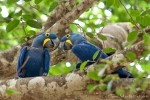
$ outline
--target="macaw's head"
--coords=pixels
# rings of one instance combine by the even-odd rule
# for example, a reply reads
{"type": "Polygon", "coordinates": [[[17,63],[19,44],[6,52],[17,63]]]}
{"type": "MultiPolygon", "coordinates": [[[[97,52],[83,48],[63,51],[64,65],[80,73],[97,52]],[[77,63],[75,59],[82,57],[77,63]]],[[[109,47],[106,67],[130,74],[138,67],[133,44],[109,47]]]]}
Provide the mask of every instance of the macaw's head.
{"type": "Polygon", "coordinates": [[[82,35],[74,33],[70,33],[72,34],[68,34],[62,37],[59,45],[59,49],[64,52],[64,50],[68,50],[72,49],[72,46],[78,44],[83,43],[81,42],[86,42],[86,40],[82,35]]]}
{"type": "Polygon", "coordinates": [[[53,50],[57,48],[59,44],[59,40],[56,34],[52,33],[43,33],[41,34],[34,39],[32,45],[32,47],[41,48],[47,48],[51,50],[53,50]]]}

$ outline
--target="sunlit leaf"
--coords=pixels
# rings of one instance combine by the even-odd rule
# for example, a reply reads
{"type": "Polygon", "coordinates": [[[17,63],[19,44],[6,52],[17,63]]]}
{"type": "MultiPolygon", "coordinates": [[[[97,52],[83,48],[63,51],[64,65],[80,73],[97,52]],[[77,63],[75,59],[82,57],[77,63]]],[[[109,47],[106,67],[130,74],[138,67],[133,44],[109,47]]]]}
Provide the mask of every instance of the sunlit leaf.
{"type": "Polygon", "coordinates": [[[97,58],[100,51],[98,49],[94,54],[92,58],[93,60],[93,61],[97,58]]]}
{"type": "Polygon", "coordinates": [[[107,7],[108,6],[110,6],[114,4],[115,0],[106,0],[107,7]]]}
{"type": "Polygon", "coordinates": [[[80,67],[80,71],[83,71],[84,67],[85,68],[88,61],[83,61],[85,62],[81,63],[80,67]]]}
{"type": "Polygon", "coordinates": [[[139,17],[140,11],[136,10],[135,10],[131,10],[130,12],[131,16],[137,17],[138,15],[139,17]]]}
{"type": "Polygon", "coordinates": [[[122,87],[120,87],[116,89],[116,93],[118,96],[123,95],[125,91],[124,90],[122,87]]]}
{"type": "Polygon", "coordinates": [[[18,26],[20,21],[18,20],[14,20],[10,22],[9,22],[6,28],[6,31],[9,32],[16,28],[18,26]]]}
{"type": "Polygon", "coordinates": [[[111,91],[113,80],[112,80],[108,82],[107,86],[107,90],[110,91],[111,91]]]}
{"type": "Polygon", "coordinates": [[[97,87],[97,85],[91,84],[90,83],[87,87],[87,89],[91,94],[97,87]]]}
{"type": "Polygon", "coordinates": [[[113,48],[105,48],[104,47],[103,52],[108,53],[113,53],[117,51],[113,48]]]}
{"type": "Polygon", "coordinates": [[[34,0],[35,4],[39,4],[42,0],[35,0],[35,2],[34,0]]]}
{"type": "Polygon", "coordinates": [[[38,29],[42,28],[42,25],[36,21],[32,20],[27,20],[26,23],[30,26],[34,28],[38,28],[38,29]]]}
{"type": "Polygon", "coordinates": [[[145,15],[150,14],[150,9],[147,9],[145,10],[140,13],[140,16],[144,16],[145,15]]]}
{"type": "Polygon", "coordinates": [[[101,69],[98,73],[98,76],[102,76],[104,73],[107,67],[106,65],[105,67],[101,69]]]}
{"type": "Polygon", "coordinates": [[[17,16],[21,16],[22,14],[22,10],[21,10],[13,15],[17,16]]]}
{"type": "Polygon", "coordinates": [[[6,92],[9,96],[10,95],[21,94],[21,92],[14,90],[7,89],[6,92]]]}
{"type": "Polygon", "coordinates": [[[130,42],[136,39],[138,35],[138,31],[133,31],[130,33],[129,34],[127,38],[127,41],[130,42]]]}
{"type": "Polygon", "coordinates": [[[144,33],[143,37],[145,45],[146,44],[150,44],[150,35],[146,33],[144,33]]]}
{"type": "Polygon", "coordinates": [[[107,89],[107,85],[105,84],[101,84],[98,86],[101,91],[105,91],[107,89]]]}
{"type": "Polygon", "coordinates": [[[107,40],[107,37],[101,34],[98,34],[98,37],[102,40],[107,40]]]}
{"type": "Polygon", "coordinates": [[[26,2],[32,1],[30,0],[23,0],[26,2]]]}
{"type": "Polygon", "coordinates": [[[30,20],[32,20],[34,18],[30,15],[22,15],[22,16],[25,21],[30,20]]]}
{"type": "Polygon", "coordinates": [[[50,7],[49,10],[50,13],[52,11],[57,7],[58,3],[59,2],[53,2],[50,7]]]}
{"type": "Polygon", "coordinates": [[[101,78],[102,77],[98,76],[97,72],[93,71],[88,71],[87,74],[92,80],[100,80],[101,78]]]}
{"type": "Polygon", "coordinates": [[[132,52],[128,52],[127,51],[126,56],[129,60],[135,60],[136,58],[136,54],[132,52]]]}
{"type": "Polygon", "coordinates": [[[20,0],[7,0],[8,5],[9,4],[18,2],[20,0]]]}

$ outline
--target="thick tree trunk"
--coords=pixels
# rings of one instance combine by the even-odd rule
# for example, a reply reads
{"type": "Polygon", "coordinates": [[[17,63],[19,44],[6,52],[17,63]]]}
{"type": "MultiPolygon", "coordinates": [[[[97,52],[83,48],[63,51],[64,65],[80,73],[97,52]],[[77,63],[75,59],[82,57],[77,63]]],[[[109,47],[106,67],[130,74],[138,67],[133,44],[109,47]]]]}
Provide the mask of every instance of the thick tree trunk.
{"type": "MultiPolygon", "coordinates": [[[[70,73],[70,74],[58,76],[44,77],[27,78],[21,79],[16,79],[18,80],[13,79],[6,81],[1,81],[0,84],[0,100],[116,100],[117,99],[122,100],[134,100],[132,99],[141,100],[149,100],[150,98],[150,94],[149,85],[146,91],[144,92],[137,87],[135,90],[135,91],[132,95],[129,91],[129,89],[128,85],[133,83],[134,81],[134,79],[123,79],[116,81],[114,81],[112,87],[112,91],[110,92],[107,91],[103,92],[98,89],[97,89],[92,93],[88,93],[90,92],[86,89],[87,85],[92,84],[99,84],[99,82],[93,81],[84,73],[70,73]],[[119,96],[115,95],[115,91],[116,87],[124,87],[125,91],[126,91],[125,94],[119,96]],[[11,95],[5,95],[6,89],[9,89],[21,92],[21,94],[11,95]]],[[[145,81],[150,81],[149,79],[145,79],[145,81]]],[[[139,87],[141,84],[142,83],[139,83],[139,87]]]]}

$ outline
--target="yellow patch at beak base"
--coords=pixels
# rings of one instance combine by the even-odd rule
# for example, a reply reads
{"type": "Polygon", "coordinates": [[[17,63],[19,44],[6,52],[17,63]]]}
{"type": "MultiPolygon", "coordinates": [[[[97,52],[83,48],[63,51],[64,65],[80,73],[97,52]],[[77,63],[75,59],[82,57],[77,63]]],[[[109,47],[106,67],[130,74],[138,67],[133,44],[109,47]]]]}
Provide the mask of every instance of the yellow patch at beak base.
{"type": "Polygon", "coordinates": [[[43,43],[43,48],[45,44],[49,41],[51,40],[48,38],[46,39],[45,39],[43,43]]]}
{"type": "Polygon", "coordinates": [[[70,40],[66,40],[66,42],[72,45],[73,45],[71,41],[70,40]]]}

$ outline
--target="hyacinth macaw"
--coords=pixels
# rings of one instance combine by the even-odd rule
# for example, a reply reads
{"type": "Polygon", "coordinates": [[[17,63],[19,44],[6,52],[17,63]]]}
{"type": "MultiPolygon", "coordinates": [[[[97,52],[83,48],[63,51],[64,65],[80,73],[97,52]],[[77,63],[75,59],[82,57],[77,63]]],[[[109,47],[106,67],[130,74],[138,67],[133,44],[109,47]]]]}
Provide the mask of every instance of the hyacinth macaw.
{"type": "MultiPolygon", "coordinates": [[[[108,55],[103,52],[102,51],[100,48],[88,42],[83,36],[79,34],[71,33],[72,34],[68,34],[62,37],[60,42],[59,47],[62,51],[67,50],[73,49],[72,50],[72,52],[78,57],[81,62],[81,63],[78,63],[76,67],[78,69],[80,66],[82,62],[86,61],[88,60],[93,61],[92,56],[93,58],[94,53],[98,50],[100,51],[98,55],[94,60],[94,61],[97,61],[99,58],[100,57],[104,59],[108,57],[108,55]]],[[[112,73],[113,74],[118,74],[120,78],[127,78],[125,77],[133,78],[132,74],[131,74],[127,71],[121,68],[112,73]]],[[[95,62],[88,62],[86,66],[93,64],[95,62]]]]}
{"type": "Polygon", "coordinates": [[[20,78],[28,77],[32,77],[46,75],[48,74],[50,63],[50,55],[48,49],[49,48],[53,50],[57,48],[59,44],[59,40],[56,34],[50,33],[42,33],[33,40],[31,47],[27,48],[27,46],[25,46],[21,49],[16,69],[17,73],[17,77],[22,77],[20,78]]]}

